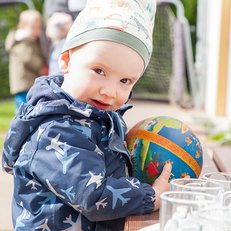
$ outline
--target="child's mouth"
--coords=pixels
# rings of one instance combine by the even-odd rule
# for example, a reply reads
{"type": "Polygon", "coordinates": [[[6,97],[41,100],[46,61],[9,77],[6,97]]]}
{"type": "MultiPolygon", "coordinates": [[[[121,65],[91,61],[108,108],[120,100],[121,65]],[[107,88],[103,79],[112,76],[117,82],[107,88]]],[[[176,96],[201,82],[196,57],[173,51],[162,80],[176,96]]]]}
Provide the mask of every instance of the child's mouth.
{"type": "Polygon", "coordinates": [[[100,101],[96,100],[92,100],[93,104],[93,106],[94,106],[102,110],[107,110],[110,106],[110,104],[100,101]]]}

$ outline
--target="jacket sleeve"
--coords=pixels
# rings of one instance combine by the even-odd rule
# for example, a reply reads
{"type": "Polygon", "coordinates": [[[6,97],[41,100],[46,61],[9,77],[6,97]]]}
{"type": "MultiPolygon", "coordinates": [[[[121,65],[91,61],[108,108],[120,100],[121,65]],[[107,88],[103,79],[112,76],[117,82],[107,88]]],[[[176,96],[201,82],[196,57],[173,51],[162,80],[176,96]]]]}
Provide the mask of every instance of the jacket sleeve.
{"type": "Polygon", "coordinates": [[[115,178],[113,176],[107,176],[104,153],[85,135],[79,130],[64,123],[59,123],[55,122],[46,127],[44,130],[40,129],[42,131],[37,139],[37,150],[34,155],[31,165],[31,174],[35,176],[51,191],[65,203],[80,212],[91,221],[98,221],[109,220],[128,216],[132,214],[139,214],[151,212],[154,208],[155,193],[150,185],[141,183],[135,178],[127,177],[115,178]]]}

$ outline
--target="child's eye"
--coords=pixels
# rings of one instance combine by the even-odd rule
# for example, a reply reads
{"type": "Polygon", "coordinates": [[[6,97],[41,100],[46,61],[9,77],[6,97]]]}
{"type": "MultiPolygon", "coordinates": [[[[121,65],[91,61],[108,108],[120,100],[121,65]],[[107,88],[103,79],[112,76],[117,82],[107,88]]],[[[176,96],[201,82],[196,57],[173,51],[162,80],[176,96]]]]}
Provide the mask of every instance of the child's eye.
{"type": "Polygon", "coordinates": [[[122,79],[121,82],[127,85],[130,84],[131,84],[131,80],[129,79],[122,79]]]}
{"type": "Polygon", "coordinates": [[[94,69],[95,73],[99,74],[100,75],[105,75],[102,69],[98,68],[94,69]]]}

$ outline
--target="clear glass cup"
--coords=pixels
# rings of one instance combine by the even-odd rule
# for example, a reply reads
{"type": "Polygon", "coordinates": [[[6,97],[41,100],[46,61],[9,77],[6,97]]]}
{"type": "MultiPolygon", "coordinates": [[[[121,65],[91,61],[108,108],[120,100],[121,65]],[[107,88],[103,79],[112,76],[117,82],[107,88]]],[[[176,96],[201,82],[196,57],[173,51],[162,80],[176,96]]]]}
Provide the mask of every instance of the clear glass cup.
{"type": "Polygon", "coordinates": [[[180,231],[200,231],[200,224],[196,221],[197,212],[207,207],[220,205],[217,200],[215,196],[210,194],[198,192],[190,191],[169,191],[161,194],[160,217],[160,231],[171,231],[175,230],[180,231]]]}
{"type": "Polygon", "coordinates": [[[222,207],[218,207],[214,206],[216,207],[210,207],[199,211],[198,214],[198,219],[201,229],[201,230],[210,231],[230,231],[231,229],[231,208],[229,207],[224,206],[222,207]]]}
{"type": "Polygon", "coordinates": [[[223,188],[224,189],[223,200],[223,205],[226,206],[231,206],[231,172],[211,172],[203,174],[202,179],[206,180],[207,181],[220,184],[223,188]]]}
{"type": "Polygon", "coordinates": [[[223,188],[225,192],[230,191],[231,191],[231,172],[209,172],[211,173],[207,173],[203,174],[202,179],[204,179],[208,181],[217,183],[222,185],[223,188]]]}
{"type": "Polygon", "coordinates": [[[226,191],[223,196],[223,205],[225,206],[229,206],[231,210],[231,191],[226,191]]]}
{"type": "Polygon", "coordinates": [[[216,196],[218,201],[222,204],[223,202],[224,189],[223,189],[222,185],[215,182],[205,180],[205,179],[185,178],[177,178],[179,179],[174,179],[170,181],[170,190],[173,191],[192,191],[206,193],[216,196]]]}

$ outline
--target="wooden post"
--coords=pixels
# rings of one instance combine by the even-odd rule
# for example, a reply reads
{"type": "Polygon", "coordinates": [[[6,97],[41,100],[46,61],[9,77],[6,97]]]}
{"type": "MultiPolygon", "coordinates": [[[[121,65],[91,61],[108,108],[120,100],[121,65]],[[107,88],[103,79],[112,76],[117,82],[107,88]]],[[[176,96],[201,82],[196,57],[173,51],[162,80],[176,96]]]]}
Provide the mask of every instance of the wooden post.
{"type": "Polygon", "coordinates": [[[222,0],[221,24],[220,37],[220,44],[219,57],[218,76],[217,97],[216,115],[221,116],[225,116],[226,114],[226,105],[227,93],[228,73],[228,65],[229,53],[228,55],[229,47],[229,42],[230,26],[231,6],[231,1],[229,0],[222,0]]]}

